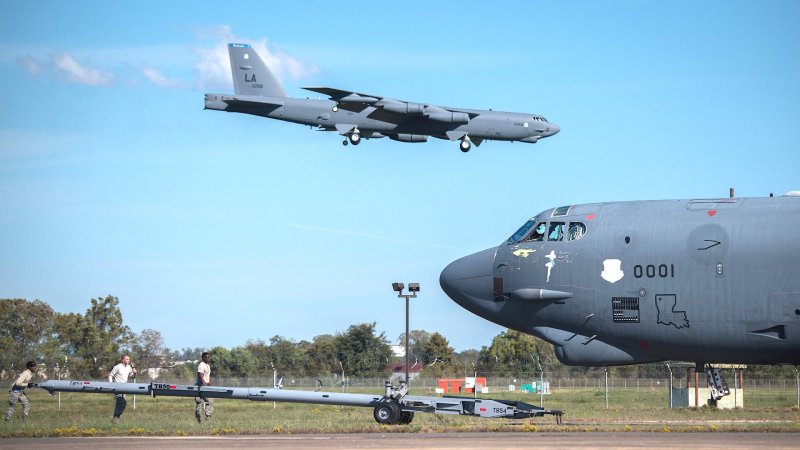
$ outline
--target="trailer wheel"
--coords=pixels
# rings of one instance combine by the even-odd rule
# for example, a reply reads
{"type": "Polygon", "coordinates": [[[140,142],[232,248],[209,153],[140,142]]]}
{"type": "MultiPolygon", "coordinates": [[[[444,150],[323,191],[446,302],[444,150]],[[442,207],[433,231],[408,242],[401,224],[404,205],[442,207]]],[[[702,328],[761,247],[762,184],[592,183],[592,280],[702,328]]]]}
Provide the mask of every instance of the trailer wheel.
{"type": "Polygon", "coordinates": [[[402,412],[399,405],[396,402],[390,401],[378,404],[374,409],[373,415],[376,421],[380,424],[394,425],[400,421],[402,412]]]}
{"type": "Polygon", "coordinates": [[[414,416],[414,412],[412,411],[401,411],[401,415],[399,421],[400,424],[406,424],[404,425],[410,424],[413,420],[414,416]]]}

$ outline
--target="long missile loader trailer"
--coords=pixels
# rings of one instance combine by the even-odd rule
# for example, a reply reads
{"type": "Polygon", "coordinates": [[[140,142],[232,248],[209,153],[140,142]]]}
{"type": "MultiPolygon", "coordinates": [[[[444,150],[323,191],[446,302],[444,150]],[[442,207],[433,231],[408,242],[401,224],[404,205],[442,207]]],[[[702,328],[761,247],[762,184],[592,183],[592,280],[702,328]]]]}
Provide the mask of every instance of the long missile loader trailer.
{"type": "Polygon", "coordinates": [[[407,395],[408,385],[402,384],[397,389],[387,382],[384,395],[290,390],[282,390],[278,388],[200,386],[163,383],[120,383],[89,381],[59,380],[48,380],[35,385],[52,393],[57,392],[72,392],[114,394],[133,394],[155,396],[195,397],[235,399],[257,401],[269,401],[371,407],[376,421],[381,424],[407,424],[411,422],[416,412],[475,416],[485,418],[501,418],[520,419],[550,415],[555,416],[557,423],[561,423],[562,411],[546,409],[522,402],[459,397],[436,397],[407,395]]]}

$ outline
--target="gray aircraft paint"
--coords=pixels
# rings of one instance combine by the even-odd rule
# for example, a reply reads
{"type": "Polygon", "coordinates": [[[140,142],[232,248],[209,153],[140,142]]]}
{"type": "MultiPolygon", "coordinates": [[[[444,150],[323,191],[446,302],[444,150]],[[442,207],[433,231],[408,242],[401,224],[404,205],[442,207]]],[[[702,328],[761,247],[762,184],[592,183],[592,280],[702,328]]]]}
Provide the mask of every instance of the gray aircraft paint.
{"type": "Polygon", "coordinates": [[[403,142],[426,142],[429,136],[458,142],[462,151],[469,151],[472,144],[479,146],[484,140],[517,141],[531,143],[558,133],[561,129],[540,115],[535,114],[454,108],[402,101],[390,98],[324,87],[310,87],[305,89],[330,96],[328,100],[289,98],[283,88],[255,51],[247,44],[228,44],[235,94],[205,94],[205,109],[249,114],[311,126],[327,131],[335,131],[347,137],[343,143],[358,144],[363,137],[369,139],[386,137],[403,142]]]}
{"type": "Polygon", "coordinates": [[[449,297],[469,311],[498,324],[540,337],[554,345],[557,357],[565,364],[591,366],[630,364],[666,360],[755,364],[800,363],[800,196],[649,201],[587,204],[546,210],[531,219],[533,227],[519,232],[498,246],[460,259],[447,266],[440,275],[440,284],[449,297]],[[532,240],[536,224],[547,223],[543,240],[532,240]]]}

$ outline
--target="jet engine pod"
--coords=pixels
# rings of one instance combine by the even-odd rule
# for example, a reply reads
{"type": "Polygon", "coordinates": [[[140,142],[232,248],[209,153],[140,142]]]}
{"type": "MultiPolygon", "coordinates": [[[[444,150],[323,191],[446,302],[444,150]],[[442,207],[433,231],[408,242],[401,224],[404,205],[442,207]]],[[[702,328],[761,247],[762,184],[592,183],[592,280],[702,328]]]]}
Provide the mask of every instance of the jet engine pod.
{"type": "Polygon", "coordinates": [[[390,138],[397,141],[406,142],[416,143],[427,142],[428,137],[427,135],[405,134],[398,134],[394,136],[390,136],[390,138]]]}
{"type": "Polygon", "coordinates": [[[426,117],[430,120],[438,122],[448,123],[452,123],[465,124],[469,123],[469,114],[461,112],[456,112],[444,111],[442,112],[426,112],[426,117]]]}
{"type": "Polygon", "coordinates": [[[379,101],[376,97],[364,96],[354,93],[345,96],[338,99],[338,101],[342,103],[359,103],[370,104],[375,103],[379,101]]]}
{"type": "Polygon", "coordinates": [[[378,102],[376,106],[381,106],[386,111],[399,114],[406,114],[419,115],[423,113],[424,109],[424,105],[417,103],[404,102],[388,99],[384,99],[378,102]]]}

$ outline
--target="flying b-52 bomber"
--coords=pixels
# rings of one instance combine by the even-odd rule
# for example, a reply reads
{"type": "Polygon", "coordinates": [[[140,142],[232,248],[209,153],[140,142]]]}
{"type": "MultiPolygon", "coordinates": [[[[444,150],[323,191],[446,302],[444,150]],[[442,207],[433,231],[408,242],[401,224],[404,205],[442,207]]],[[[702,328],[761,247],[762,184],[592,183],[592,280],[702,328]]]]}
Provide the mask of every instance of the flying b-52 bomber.
{"type": "Polygon", "coordinates": [[[325,87],[308,87],[304,89],[329,96],[329,100],[291,98],[252,47],[247,44],[228,44],[235,94],[205,94],[205,109],[249,114],[311,126],[323,131],[336,131],[345,137],[343,144],[359,144],[362,139],[388,138],[396,141],[413,143],[426,142],[429,137],[458,141],[460,150],[467,153],[473,145],[479,146],[484,140],[513,141],[532,143],[558,133],[561,128],[537,114],[454,108],[399,100],[387,97],[325,87]]]}
{"type": "Polygon", "coordinates": [[[501,244],[460,259],[447,266],[439,276],[443,291],[462,307],[489,321],[539,337],[552,344],[558,359],[567,365],[592,366],[622,365],[671,360],[695,362],[699,370],[712,363],[747,364],[800,364],[800,193],[794,192],[778,197],[645,201],[586,204],[557,207],[538,213],[501,244]]]}

